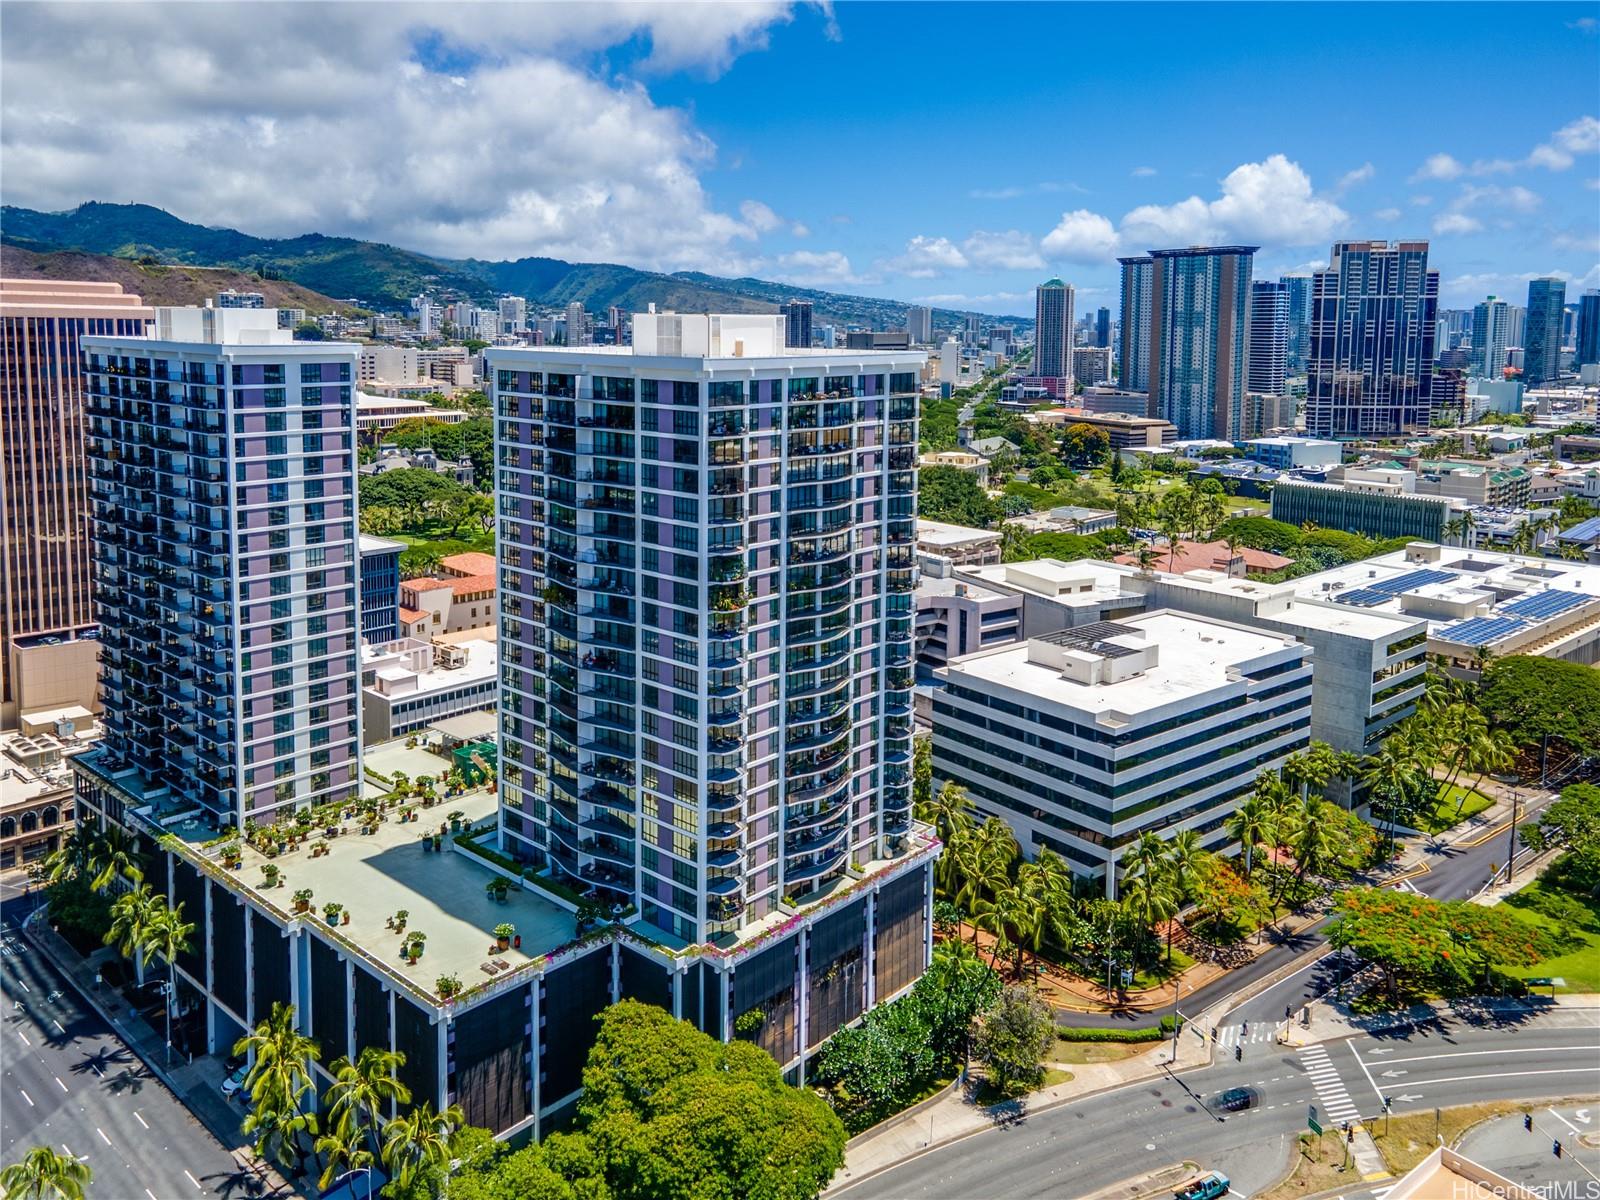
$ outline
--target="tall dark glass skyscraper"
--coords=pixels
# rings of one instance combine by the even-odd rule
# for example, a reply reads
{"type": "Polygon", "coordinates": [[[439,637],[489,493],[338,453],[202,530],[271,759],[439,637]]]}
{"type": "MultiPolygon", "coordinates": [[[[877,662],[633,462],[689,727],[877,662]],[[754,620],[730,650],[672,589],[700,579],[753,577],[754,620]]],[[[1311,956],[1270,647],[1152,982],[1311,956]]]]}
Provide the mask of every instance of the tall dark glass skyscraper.
{"type": "Polygon", "coordinates": [[[1247,390],[1252,393],[1275,396],[1284,394],[1286,383],[1289,296],[1286,284],[1281,281],[1252,281],[1250,295],[1247,390]]]}
{"type": "Polygon", "coordinates": [[[1308,350],[1311,306],[1311,276],[1306,274],[1293,274],[1281,277],[1279,281],[1286,293],[1287,370],[1289,374],[1299,374],[1305,370],[1308,350]]]}
{"type": "Polygon", "coordinates": [[[1554,278],[1538,278],[1530,281],[1523,340],[1524,356],[1523,382],[1530,388],[1559,378],[1561,337],[1565,300],[1565,281],[1554,278]]]}
{"type": "Polygon", "coordinates": [[[1097,310],[1095,332],[1095,347],[1110,347],[1110,310],[1104,306],[1097,310]]]}
{"type": "Polygon", "coordinates": [[[1584,293],[1580,299],[1578,312],[1576,340],[1577,348],[1577,361],[1580,365],[1585,364],[1600,363],[1600,291],[1590,290],[1584,293]]]}
{"type": "Polygon", "coordinates": [[[1430,422],[1439,275],[1427,267],[1428,243],[1424,241],[1335,243],[1328,268],[1313,275],[1306,415],[1307,434],[1316,437],[1350,437],[1398,433],[1430,422]]]}
{"type": "Polygon", "coordinates": [[[1122,270],[1119,344],[1120,384],[1124,389],[1132,391],[1148,391],[1151,319],[1151,291],[1154,260],[1148,256],[1119,258],[1122,270]]]}

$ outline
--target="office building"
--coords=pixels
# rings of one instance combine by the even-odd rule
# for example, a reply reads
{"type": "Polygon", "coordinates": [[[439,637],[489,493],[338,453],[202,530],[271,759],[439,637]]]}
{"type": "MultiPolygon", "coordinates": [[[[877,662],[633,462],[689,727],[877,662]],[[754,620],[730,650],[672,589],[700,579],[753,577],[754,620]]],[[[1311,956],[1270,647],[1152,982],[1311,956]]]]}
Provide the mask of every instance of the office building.
{"type": "MultiPolygon", "coordinates": [[[[220,823],[268,822],[280,811],[355,797],[360,791],[357,630],[358,547],[356,526],[353,380],[358,349],[354,344],[298,342],[277,326],[274,310],[157,309],[152,339],[89,334],[82,338],[94,541],[94,594],[101,630],[105,741],[77,760],[168,814],[198,810],[220,823]]],[[[122,812],[92,802],[105,816],[120,821],[122,812]]]]}
{"type": "Polygon", "coordinates": [[[1530,388],[1559,379],[1566,286],[1563,280],[1552,278],[1538,278],[1530,281],[1525,326],[1521,343],[1524,350],[1523,383],[1530,388]]]}
{"type": "Polygon", "coordinates": [[[1427,425],[1431,416],[1439,273],[1427,268],[1427,242],[1337,242],[1331,250],[1329,267],[1313,274],[1313,309],[1306,395],[1306,433],[1314,438],[1386,436],[1427,425]]]}
{"type": "Polygon", "coordinates": [[[1151,306],[1154,260],[1147,256],[1118,258],[1121,269],[1121,301],[1118,356],[1119,384],[1124,391],[1149,393],[1151,306]]]}
{"type": "Polygon", "coordinates": [[[1312,290],[1312,277],[1308,274],[1290,274],[1280,278],[1279,282],[1286,294],[1286,356],[1288,374],[1301,375],[1306,369],[1308,359],[1312,290]]]}
{"type": "Polygon", "coordinates": [[[461,714],[495,709],[497,697],[498,647],[492,628],[482,637],[465,637],[436,641],[400,637],[386,642],[366,641],[362,648],[362,703],[364,744],[373,745],[419,733],[438,722],[461,714]]]}
{"type": "Polygon", "coordinates": [[[1446,539],[1446,527],[1454,517],[1454,506],[1447,496],[1421,494],[1415,490],[1415,478],[1406,481],[1403,472],[1388,472],[1390,478],[1384,479],[1379,472],[1346,477],[1346,483],[1320,483],[1287,479],[1279,480],[1271,490],[1271,518],[1298,526],[1308,522],[1320,528],[1339,529],[1377,539],[1404,537],[1440,542],[1446,539]]]}
{"type": "Polygon", "coordinates": [[[1506,366],[1509,348],[1516,344],[1513,327],[1514,321],[1514,307],[1493,295],[1473,308],[1471,336],[1472,362],[1476,375],[1500,379],[1506,366]]]}
{"type": "Polygon", "coordinates": [[[13,728],[21,714],[71,705],[97,709],[95,674],[98,645],[78,635],[93,628],[88,466],[79,341],[84,334],[141,335],[152,315],[137,296],[124,294],[116,283],[0,279],[0,333],[4,349],[4,389],[0,402],[0,648],[0,727],[13,728]]]}
{"type": "Polygon", "coordinates": [[[1576,360],[1579,366],[1600,363],[1600,291],[1591,289],[1584,292],[1580,299],[1576,323],[1576,360]]]}
{"type": "Polygon", "coordinates": [[[1250,288],[1250,302],[1247,380],[1246,387],[1249,392],[1273,396],[1285,394],[1288,356],[1289,291],[1283,281],[1263,281],[1253,281],[1250,288]]]}
{"type": "Polygon", "coordinates": [[[514,335],[523,332],[528,328],[527,315],[527,301],[522,297],[511,295],[502,295],[497,302],[497,333],[514,335]]]}
{"type": "Polygon", "coordinates": [[[1072,361],[1074,289],[1058,278],[1053,278],[1036,288],[1036,323],[1032,377],[1067,381],[1063,392],[1070,393],[1072,361]]]}
{"type": "MultiPolygon", "coordinates": [[[[40,865],[72,834],[75,824],[73,785],[68,758],[92,746],[93,717],[79,707],[71,718],[51,715],[44,721],[25,721],[19,730],[0,734],[0,876],[40,865]]],[[[26,885],[18,880],[17,887],[25,891],[26,885]]]]}
{"type": "Polygon", "coordinates": [[[965,345],[975,347],[981,344],[981,318],[978,314],[970,313],[964,316],[963,335],[962,341],[965,345]]]}
{"type": "Polygon", "coordinates": [[[1112,377],[1111,351],[1109,347],[1089,346],[1074,347],[1072,354],[1073,375],[1074,381],[1087,386],[1094,386],[1109,382],[1112,377]]]}
{"type": "Polygon", "coordinates": [[[588,316],[582,303],[574,301],[566,305],[566,345],[575,347],[586,345],[592,342],[588,329],[588,316]]]}
{"type": "Polygon", "coordinates": [[[217,294],[213,305],[218,308],[241,308],[262,309],[266,307],[265,296],[259,292],[243,292],[232,289],[225,289],[217,294]]]}
{"type": "Polygon", "coordinates": [[[939,349],[938,366],[938,379],[940,383],[955,386],[960,382],[962,366],[962,346],[953,338],[945,340],[939,349]]]}
{"type": "Polygon", "coordinates": [[[1083,880],[1100,880],[1109,899],[1117,897],[1119,859],[1128,846],[1149,831],[1168,839],[1181,830],[1193,829],[1211,851],[1230,845],[1225,821],[1252,792],[1256,778],[1308,744],[1312,704],[1312,665],[1307,646],[1292,636],[1166,609],[1069,628],[953,660],[935,674],[946,686],[934,696],[933,775],[966,786],[979,815],[1004,818],[1029,857],[1049,847],[1083,880]]]}
{"type": "Polygon", "coordinates": [[[906,329],[912,343],[918,345],[930,344],[933,340],[932,325],[932,309],[927,306],[912,305],[907,308],[906,329]]]}
{"type": "Polygon", "coordinates": [[[364,642],[382,643],[392,641],[399,636],[398,613],[400,577],[399,557],[407,548],[405,543],[363,534],[358,538],[360,561],[360,637],[364,642]]]}
{"type": "Polygon", "coordinates": [[[1328,468],[1340,465],[1341,449],[1338,442],[1298,437],[1262,437],[1238,443],[1250,459],[1280,470],[1291,470],[1305,468],[1328,468]]]}
{"type": "Polygon", "coordinates": [[[899,872],[920,870],[908,809],[917,378],[921,352],[786,351],[778,317],[635,314],[632,353],[489,350],[501,420],[497,449],[503,510],[501,626],[504,697],[502,851],[606,901],[638,904],[643,922],[687,941],[743,937],[790,902],[802,903],[850,883],[851,862],[899,872]]]}
{"type": "Polygon", "coordinates": [[[784,319],[784,328],[785,346],[791,348],[811,348],[813,339],[813,306],[811,301],[803,300],[791,300],[780,306],[780,312],[784,319]]]}
{"type": "Polygon", "coordinates": [[[1111,321],[1109,308],[1099,307],[1096,313],[1094,346],[1109,349],[1111,345],[1111,321]]]}
{"type": "Polygon", "coordinates": [[[1152,251],[1149,414],[1169,421],[1178,429],[1180,439],[1211,438],[1232,441],[1245,425],[1247,320],[1254,246],[1224,246],[1152,251]]]}

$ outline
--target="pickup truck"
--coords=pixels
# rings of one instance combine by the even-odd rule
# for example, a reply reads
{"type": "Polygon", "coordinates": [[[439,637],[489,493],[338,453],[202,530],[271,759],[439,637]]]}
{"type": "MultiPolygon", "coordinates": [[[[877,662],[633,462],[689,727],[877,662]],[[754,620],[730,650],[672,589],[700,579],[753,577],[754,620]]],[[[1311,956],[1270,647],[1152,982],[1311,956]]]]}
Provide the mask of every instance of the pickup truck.
{"type": "Polygon", "coordinates": [[[1220,1173],[1213,1171],[1202,1176],[1181,1188],[1174,1193],[1176,1200],[1219,1200],[1230,1192],[1230,1179],[1220,1173]]]}

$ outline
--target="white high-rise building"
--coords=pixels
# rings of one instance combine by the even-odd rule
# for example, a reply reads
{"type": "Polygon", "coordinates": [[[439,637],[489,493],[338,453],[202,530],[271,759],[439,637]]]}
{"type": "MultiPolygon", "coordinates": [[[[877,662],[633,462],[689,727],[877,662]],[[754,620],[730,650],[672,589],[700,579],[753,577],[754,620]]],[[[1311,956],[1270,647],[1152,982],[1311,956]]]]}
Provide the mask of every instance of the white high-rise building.
{"type": "Polygon", "coordinates": [[[1285,395],[1288,349],[1290,292],[1283,280],[1259,280],[1251,282],[1247,351],[1247,391],[1255,394],[1277,396],[1285,395]]]}
{"type": "Polygon", "coordinates": [[[510,295],[502,295],[497,302],[498,322],[497,332],[504,334],[514,334],[524,331],[527,327],[527,301],[522,297],[510,295]]]}
{"type": "Polygon", "coordinates": [[[1500,378],[1508,361],[1507,350],[1518,343],[1517,336],[1520,332],[1518,314],[1520,309],[1494,296],[1490,296],[1473,309],[1471,333],[1472,365],[1478,374],[1487,378],[1500,378]]]}
{"type": "Polygon", "coordinates": [[[588,318],[584,306],[579,302],[571,302],[566,307],[566,345],[573,347],[588,345],[592,339],[587,334],[588,318]]]}
{"type": "Polygon", "coordinates": [[[932,343],[932,310],[929,306],[913,305],[907,308],[906,328],[912,344],[925,345],[932,343]]]}
{"type": "Polygon", "coordinates": [[[954,385],[959,382],[961,372],[962,348],[959,342],[952,338],[944,341],[939,350],[939,382],[954,385]]]}

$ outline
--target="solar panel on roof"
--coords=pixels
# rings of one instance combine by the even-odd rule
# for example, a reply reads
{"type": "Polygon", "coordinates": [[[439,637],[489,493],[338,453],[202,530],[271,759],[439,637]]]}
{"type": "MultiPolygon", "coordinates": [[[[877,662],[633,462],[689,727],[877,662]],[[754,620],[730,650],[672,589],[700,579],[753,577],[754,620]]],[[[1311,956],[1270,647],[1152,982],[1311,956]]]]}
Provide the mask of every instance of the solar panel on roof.
{"type": "Polygon", "coordinates": [[[1585,520],[1561,532],[1559,536],[1563,540],[1585,541],[1600,536],[1600,517],[1585,520]]]}
{"type": "Polygon", "coordinates": [[[1363,587],[1335,596],[1334,599],[1339,603],[1359,607],[1372,607],[1386,603],[1394,598],[1391,594],[1371,587],[1363,587]]]}
{"type": "Polygon", "coordinates": [[[1553,589],[1527,595],[1520,599],[1501,605],[1498,611],[1534,621],[1542,620],[1581,606],[1590,600],[1589,596],[1578,592],[1561,589],[1553,589]]]}
{"type": "Polygon", "coordinates": [[[1438,635],[1441,639],[1464,645],[1481,646],[1492,644],[1525,628],[1527,623],[1517,617],[1475,617],[1448,627],[1440,631],[1438,635]]]}
{"type": "Polygon", "coordinates": [[[1374,589],[1396,595],[1428,584],[1448,582],[1455,579],[1456,575],[1452,572],[1430,569],[1424,569],[1411,572],[1393,579],[1375,582],[1370,586],[1374,589]]]}

